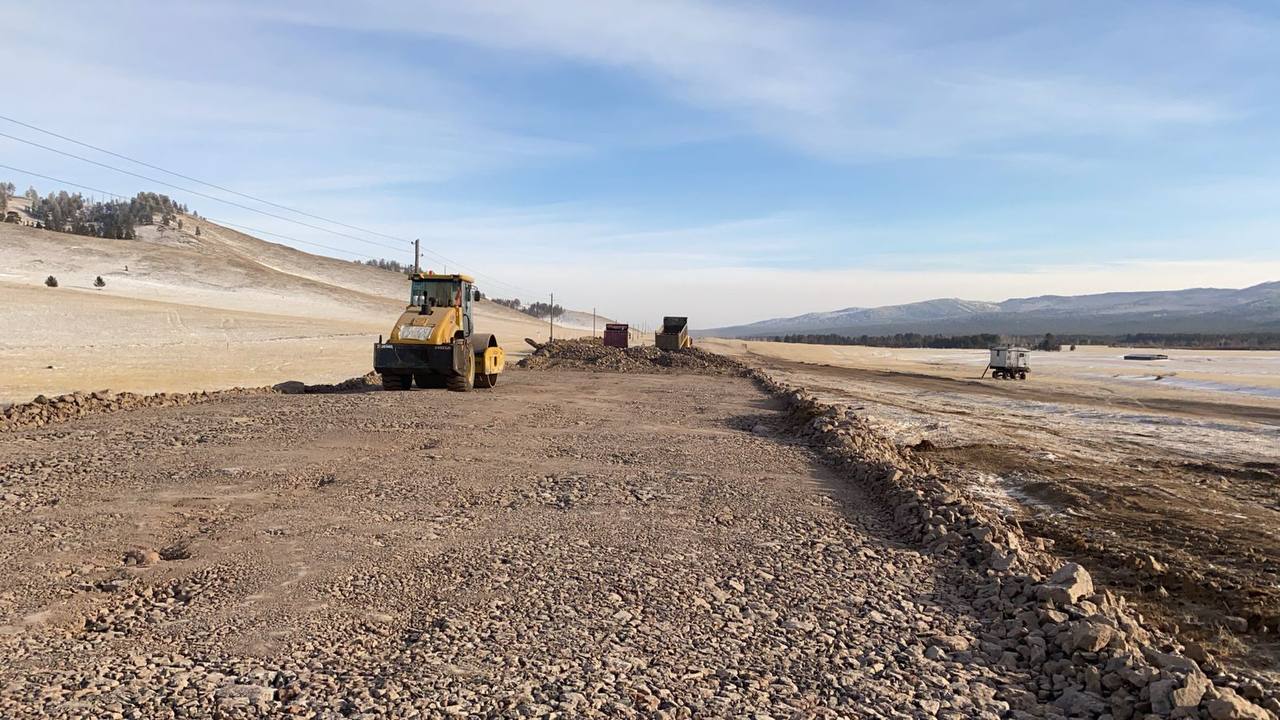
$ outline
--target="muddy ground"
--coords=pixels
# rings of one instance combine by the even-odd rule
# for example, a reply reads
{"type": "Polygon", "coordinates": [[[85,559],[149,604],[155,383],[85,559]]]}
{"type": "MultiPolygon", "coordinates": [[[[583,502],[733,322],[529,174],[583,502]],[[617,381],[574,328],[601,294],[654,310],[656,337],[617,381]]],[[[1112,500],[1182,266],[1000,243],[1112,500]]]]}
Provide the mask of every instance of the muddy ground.
{"type": "Polygon", "coordinates": [[[147,408],[0,434],[0,560],[7,579],[0,596],[0,717],[579,717],[833,717],[837,716],[998,717],[1008,713],[1005,689],[1028,681],[1022,671],[993,664],[967,573],[898,541],[885,510],[825,467],[809,447],[775,431],[783,419],[772,400],[745,379],[727,376],[514,371],[493,391],[458,394],[439,391],[232,397],[187,407],[147,408]]]}
{"type": "Polygon", "coordinates": [[[1280,402],[1205,393],[1174,398],[1109,393],[1101,382],[1077,391],[1061,383],[1013,382],[793,361],[754,352],[745,358],[789,382],[809,388],[825,399],[854,407],[880,431],[959,472],[960,477],[996,505],[1017,513],[1026,531],[1052,539],[1061,555],[1081,559],[1110,585],[1124,592],[1150,619],[1184,636],[1198,640],[1228,663],[1276,672],[1280,659],[1280,402]]]}

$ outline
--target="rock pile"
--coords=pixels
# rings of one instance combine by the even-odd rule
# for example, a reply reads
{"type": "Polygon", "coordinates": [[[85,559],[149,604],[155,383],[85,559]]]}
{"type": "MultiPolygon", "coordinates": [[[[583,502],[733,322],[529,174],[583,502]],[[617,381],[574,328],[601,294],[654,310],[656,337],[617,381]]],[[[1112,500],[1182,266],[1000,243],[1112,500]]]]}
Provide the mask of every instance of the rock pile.
{"type": "Polygon", "coordinates": [[[283,394],[316,394],[358,392],[382,387],[379,374],[371,372],[363,376],[351,378],[335,384],[308,385],[298,381],[287,381],[268,387],[243,388],[239,387],[226,390],[173,393],[142,394],[104,390],[90,393],[74,392],[50,398],[40,394],[30,402],[14,404],[0,409],[0,432],[25,428],[41,427],[95,414],[156,407],[187,406],[240,396],[276,393],[283,394]]]}
{"type": "Polygon", "coordinates": [[[0,411],[0,431],[44,426],[94,414],[153,407],[186,406],[231,397],[272,392],[272,388],[232,388],[234,389],[209,392],[140,394],[129,392],[116,393],[106,390],[90,393],[76,392],[50,398],[40,394],[30,402],[11,405],[0,411]]]}
{"type": "Polygon", "coordinates": [[[632,372],[658,372],[674,369],[706,373],[739,375],[748,373],[748,368],[738,361],[696,348],[688,348],[672,351],[664,351],[652,346],[641,346],[624,349],[604,346],[599,339],[571,339],[553,341],[539,346],[531,355],[520,362],[519,367],[534,369],[567,368],[632,372]]]}
{"type": "Polygon", "coordinates": [[[297,381],[279,384],[273,387],[276,391],[288,394],[320,394],[362,392],[382,388],[381,376],[377,373],[372,371],[362,376],[350,378],[335,384],[319,384],[307,385],[297,381]],[[282,387],[288,385],[288,389],[282,387]]]}
{"type": "Polygon", "coordinates": [[[821,403],[805,392],[778,383],[757,369],[748,374],[759,386],[787,401],[791,430],[820,447],[834,463],[845,468],[852,479],[892,510],[898,530],[934,555],[951,557],[972,576],[973,606],[985,611],[987,628],[976,651],[1005,669],[1029,671],[1024,687],[1003,690],[1002,699],[1010,705],[1012,717],[1062,716],[1124,720],[1141,717],[1274,719],[1280,712],[1276,692],[1257,692],[1267,681],[1227,672],[1197,646],[1184,644],[1145,625],[1144,619],[1121,598],[1104,589],[1095,588],[1089,573],[1077,563],[1064,563],[1049,552],[1052,542],[1025,536],[1013,520],[999,516],[952,489],[928,461],[878,435],[865,421],[842,408],[821,403]],[[1246,690],[1257,702],[1243,697],[1246,690]]]}

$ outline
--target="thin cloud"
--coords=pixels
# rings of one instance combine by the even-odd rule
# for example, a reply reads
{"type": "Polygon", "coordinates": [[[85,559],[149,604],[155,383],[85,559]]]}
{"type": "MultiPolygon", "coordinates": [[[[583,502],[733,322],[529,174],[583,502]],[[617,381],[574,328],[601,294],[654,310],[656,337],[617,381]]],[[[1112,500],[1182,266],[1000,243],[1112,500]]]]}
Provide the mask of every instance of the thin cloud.
{"type": "MultiPolygon", "coordinates": [[[[650,80],[657,90],[690,105],[717,108],[747,127],[814,154],[843,159],[950,155],[1017,138],[1134,135],[1174,126],[1214,123],[1232,117],[1232,111],[1214,100],[1119,79],[1125,74],[1081,76],[1068,68],[1013,71],[1007,57],[997,69],[988,65],[992,50],[981,56],[877,23],[815,16],[752,5],[681,0],[659,3],[618,0],[585,4],[571,1],[456,3],[439,0],[409,4],[384,0],[362,13],[324,12],[311,2],[283,11],[278,4],[262,12],[304,24],[336,22],[370,31],[450,38],[487,48],[525,54],[531,57],[623,69],[650,80]]],[[[1018,41],[997,36],[982,39],[993,46],[1018,41]]]]}

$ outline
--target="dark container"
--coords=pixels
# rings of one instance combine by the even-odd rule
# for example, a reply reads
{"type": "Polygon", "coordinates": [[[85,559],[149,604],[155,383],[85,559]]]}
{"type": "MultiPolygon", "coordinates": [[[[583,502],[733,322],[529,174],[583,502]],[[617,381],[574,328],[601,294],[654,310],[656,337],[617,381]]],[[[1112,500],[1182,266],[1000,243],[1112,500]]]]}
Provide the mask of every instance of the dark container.
{"type": "Polygon", "coordinates": [[[629,342],[629,325],[618,323],[607,323],[604,330],[603,343],[606,346],[627,349],[629,342]]]}

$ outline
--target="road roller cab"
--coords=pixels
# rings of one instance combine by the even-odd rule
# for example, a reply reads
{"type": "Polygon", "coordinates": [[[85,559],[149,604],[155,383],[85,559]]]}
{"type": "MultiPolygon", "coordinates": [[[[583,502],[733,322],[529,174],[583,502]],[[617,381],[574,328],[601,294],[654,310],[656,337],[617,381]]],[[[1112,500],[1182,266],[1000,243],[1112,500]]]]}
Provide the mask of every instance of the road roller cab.
{"type": "Polygon", "coordinates": [[[423,388],[446,387],[452,390],[465,391],[473,387],[492,388],[506,365],[504,353],[493,334],[475,332],[473,308],[480,298],[472,277],[460,274],[442,275],[427,272],[410,275],[409,304],[395,323],[386,341],[379,340],[374,349],[374,369],[381,375],[385,389],[408,390],[415,384],[423,388]]]}

